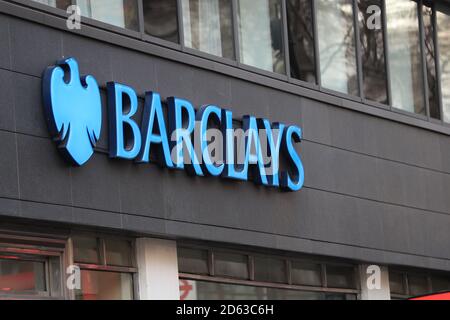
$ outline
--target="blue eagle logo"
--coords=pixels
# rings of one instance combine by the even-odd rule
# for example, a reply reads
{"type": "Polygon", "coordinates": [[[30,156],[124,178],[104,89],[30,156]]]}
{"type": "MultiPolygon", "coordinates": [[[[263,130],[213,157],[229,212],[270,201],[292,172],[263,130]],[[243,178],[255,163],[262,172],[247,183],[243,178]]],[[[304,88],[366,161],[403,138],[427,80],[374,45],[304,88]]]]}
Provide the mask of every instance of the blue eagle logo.
{"type": "Polygon", "coordinates": [[[57,62],[55,66],[48,67],[44,72],[43,83],[43,93],[45,114],[51,136],[57,142],[58,147],[66,158],[75,165],[81,166],[89,160],[94,152],[94,148],[100,137],[102,121],[102,113],[100,91],[96,79],[90,75],[80,78],[78,63],[74,58],[68,58],[57,62]]]}

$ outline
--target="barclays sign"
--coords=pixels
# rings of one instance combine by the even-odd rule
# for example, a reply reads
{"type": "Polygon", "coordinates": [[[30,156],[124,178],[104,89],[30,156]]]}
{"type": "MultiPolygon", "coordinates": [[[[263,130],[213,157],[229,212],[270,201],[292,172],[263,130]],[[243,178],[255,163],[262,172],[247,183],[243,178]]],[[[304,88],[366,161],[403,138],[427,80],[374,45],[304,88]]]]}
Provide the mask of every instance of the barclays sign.
{"type": "MultiPolygon", "coordinates": [[[[304,168],[296,144],[301,142],[302,136],[301,128],[280,123],[271,123],[266,119],[258,119],[252,116],[243,116],[241,128],[235,127],[232,111],[212,105],[204,105],[197,111],[189,101],[175,97],[170,97],[164,102],[157,92],[146,92],[141,123],[134,120],[139,108],[137,95],[134,88],[110,81],[107,85],[107,104],[109,127],[109,157],[131,160],[140,163],[156,162],[167,168],[185,170],[194,175],[220,177],[245,181],[252,180],[256,183],[269,187],[275,187],[290,191],[297,191],[302,188],[304,181],[304,168]]],[[[99,85],[93,76],[80,77],[77,61],[73,58],[67,58],[46,69],[43,78],[43,92],[44,110],[50,133],[57,144],[58,148],[69,162],[78,166],[84,165],[91,157],[99,139],[102,126],[102,104],[99,85]]]]}

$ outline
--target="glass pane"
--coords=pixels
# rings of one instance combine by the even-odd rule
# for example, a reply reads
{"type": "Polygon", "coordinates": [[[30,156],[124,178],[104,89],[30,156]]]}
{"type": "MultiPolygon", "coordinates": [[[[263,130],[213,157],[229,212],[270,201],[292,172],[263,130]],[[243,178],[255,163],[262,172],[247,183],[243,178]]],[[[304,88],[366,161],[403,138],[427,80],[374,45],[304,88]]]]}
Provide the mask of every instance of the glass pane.
{"type": "Polygon", "coordinates": [[[208,252],[205,250],[201,250],[185,248],[178,248],[178,258],[179,272],[183,273],[202,274],[209,274],[208,261],[208,252]]]}
{"type": "Polygon", "coordinates": [[[80,7],[82,15],[100,21],[123,28],[125,28],[137,31],[139,29],[137,0],[77,0],[76,4],[80,7]]]}
{"type": "Polygon", "coordinates": [[[71,0],[34,0],[32,1],[36,2],[50,6],[61,9],[66,10],[68,6],[72,5],[71,4],[71,0]]]}
{"type": "Polygon", "coordinates": [[[44,262],[39,262],[15,260],[0,259],[0,292],[4,293],[31,292],[46,292],[46,287],[45,266],[44,262]]]}
{"type": "Polygon", "coordinates": [[[437,12],[438,43],[439,45],[439,55],[441,74],[441,86],[442,96],[443,114],[443,118],[445,122],[450,123],[450,16],[445,13],[437,12]]]}
{"type": "Polygon", "coordinates": [[[184,40],[187,47],[192,48],[217,56],[234,59],[233,27],[231,1],[227,0],[182,0],[183,12],[184,40]]]}
{"type": "Polygon", "coordinates": [[[287,282],[286,268],[286,264],[285,260],[279,259],[258,257],[254,257],[254,266],[255,280],[262,282],[285,283],[287,282]]]}
{"type": "Polygon", "coordinates": [[[179,43],[177,8],[177,0],[143,0],[144,18],[144,26],[145,32],[149,35],[163,39],[175,43],[179,43]]]}
{"type": "Polygon", "coordinates": [[[341,266],[336,266],[326,265],[327,279],[327,286],[330,288],[341,288],[356,289],[355,273],[355,269],[353,267],[341,266]]]}
{"type": "Polygon", "coordinates": [[[321,265],[317,264],[301,262],[292,262],[291,273],[292,280],[293,284],[301,285],[316,286],[322,286],[321,273],[321,265]]]}
{"type": "Polygon", "coordinates": [[[285,74],[285,66],[283,44],[282,36],[283,32],[282,23],[282,6],[280,0],[258,0],[258,5],[255,5],[255,0],[239,0],[238,10],[239,24],[240,61],[245,64],[269,71],[285,74]]]}
{"type": "Polygon", "coordinates": [[[358,86],[356,60],[356,56],[352,0],[318,0],[317,19],[321,76],[322,86],[329,89],[352,95],[358,95],[358,86]]]}
{"type": "Polygon", "coordinates": [[[314,40],[313,17],[312,5],[311,0],[287,0],[287,9],[288,29],[289,47],[291,74],[293,78],[316,84],[316,70],[315,55],[314,40]]]}
{"type": "Polygon", "coordinates": [[[440,112],[438,89],[436,74],[436,60],[435,43],[434,38],[435,32],[433,22],[433,11],[431,7],[423,6],[424,33],[427,74],[430,115],[433,119],[441,119],[440,112]]]}
{"type": "Polygon", "coordinates": [[[442,277],[432,277],[432,288],[433,292],[438,292],[450,290],[450,279],[449,279],[442,277]]]}
{"type": "Polygon", "coordinates": [[[424,107],[421,52],[420,48],[419,25],[417,11],[417,3],[409,0],[386,0],[387,13],[387,29],[389,48],[389,64],[391,79],[392,105],[396,108],[425,115],[426,111],[424,107]]]}
{"type": "Polygon", "coordinates": [[[215,274],[218,276],[232,277],[236,278],[247,279],[249,278],[248,267],[248,257],[244,255],[227,253],[214,253],[215,269],[215,274]]]}
{"type": "Polygon", "coordinates": [[[122,273],[106,272],[82,270],[81,273],[81,290],[76,290],[76,300],[133,300],[133,283],[131,274],[122,273]]]}
{"type": "Polygon", "coordinates": [[[63,295],[61,285],[61,281],[62,277],[61,272],[61,262],[60,257],[50,257],[49,260],[49,270],[50,286],[51,296],[55,297],[56,296],[61,296],[63,295]]]}
{"type": "Polygon", "coordinates": [[[385,104],[387,103],[387,80],[385,60],[384,37],[382,27],[382,0],[358,0],[359,16],[359,22],[360,38],[363,84],[364,97],[369,100],[385,104]]]}
{"type": "Polygon", "coordinates": [[[73,238],[74,261],[80,263],[85,263],[100,264],[98,245],[98,238],[78,236],[73,238]]]}
{"type": "Polygon", "coordinates": [[[130,241],[125,240],[109,239],[105,239],[106,253],[106,261],[108,265],[117,266],[126,266],[130,267],[133,266],[132,259],[132,245],[130,241]]]}
{"type": "Polygon", "coordinates": [[[180,299],[183,300],[354,300],[357,298],[353,295],[339,294],[340,293],[330,294],[318,292],[313,292],[292,290],[271,288],[238,285],[188,280],[180,280],[180,299]]]}
{"type": "Polygon", "coordinates": [[[390,292],[395,294],[406,295],[406,291],[405,286],[404,277],[403,273],[395,272],[389,272],[389,274],[390,292]]]}
{"type": "Polygon", "coordinates": [[[428,280],[426,276],[416,275],[412,275],[408,274],[409,295],[413,296],[417,296],[430,293],[429,287],[428,284],[428,280]]]}

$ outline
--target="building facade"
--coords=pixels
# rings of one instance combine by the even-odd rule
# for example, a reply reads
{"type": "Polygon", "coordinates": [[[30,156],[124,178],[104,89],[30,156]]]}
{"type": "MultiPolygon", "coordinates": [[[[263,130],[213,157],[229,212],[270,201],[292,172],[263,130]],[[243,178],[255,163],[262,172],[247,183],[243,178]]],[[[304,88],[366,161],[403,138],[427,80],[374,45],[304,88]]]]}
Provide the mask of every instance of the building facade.
{"type": "MultiPolygon", "coordinates": [[[[0,0],[0,298],[49,299],[399,299],[450,289],[450,3],[446,1],[376,0],[59,0],[0,0]],[[259,128],[287,128],[281,138],[280,175],[271,174],[265,182],[259,157],[241,180],[220,166],[170,167],[163,139],[175,126],[170,114],[179,99],[190,103],[196,118],[210,106],[218,106],[217,119],[205,125],[219,128],[225,121],[225,110],[230,110],[229,128],[251,128],[253,119],[259,128]],[[78,92],[84,93],[97,85],[99,126],[80,133],[94,145],[93,154],[75,155],[68,139],[77,131],[74,122],[60,125],[54,106],[61,102],[90,107],[90,98],[81,103],[81,94],[60,94],[76,78],[71,57],[84,77],[78,92]],[[51,79],[59,72],[64,78],[59,87],[51,79]],[[144,135],[150,121],[160,128],[144,135]],[[157,144],[159,153],[150,151],[149,141],[157,144]],[[146,147],[133,152],[138,142],[146,147]]],[[[186,121],[184,113],[178,121],[183,125],[186,121]]],[[[236,143],[248,146],[248,138],[236,143]]],[[[74,111],[73,118],[87,113],[74,111]]]]}

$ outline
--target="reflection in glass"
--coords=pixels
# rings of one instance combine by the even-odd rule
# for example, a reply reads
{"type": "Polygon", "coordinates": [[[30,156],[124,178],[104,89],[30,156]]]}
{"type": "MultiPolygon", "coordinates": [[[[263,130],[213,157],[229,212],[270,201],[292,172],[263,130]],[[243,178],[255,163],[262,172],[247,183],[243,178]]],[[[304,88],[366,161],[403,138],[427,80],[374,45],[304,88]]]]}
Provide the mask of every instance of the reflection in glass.
{"type": "Polygon", "coordinates": [[[442,96],[443,114],[443,118],[445,122],[450,123],[450,17],[447,13],[437,12],[438,43],[439,47],[439,56],[441,75],[441,86],[442,96]]]}
{"type": "Polygon", "coordinates": [[[215,268],[215,275],[218,276],[246,279],[250,278],[249,277],[248,268],[248,257],[244,255],[240,254],[226,253],[218,252],[214,254],[215,268]]]}
{"type": "Polygon", "coordinates": [[[311,0],[289,0],[286,2],[287,6],[288,32],[291,75],[293,78],[316,84],[316,69],[315,56],[314,39],[313,18],[312,5],[311,0]]]}
{"type": "Polygon", "coordinates": [[[82,270],[81,273],[81,290],[76,290],[76,300],[133,300],[133,288],[132,275],[124,273],[105,272],[82,270]]]}
{"type": "Polygon", "coordinates": [[[386,0],[387,30],[389,49],[389,64],[391,79],[392,104],[396,108],[415,113],[425,115],[426,111],[424,105],[422,61],[420,47],[419,28],[417,3],[409,0],[386,0]]]}
{"type": "Polygon", "coordinates": [[[239,0],[238,5],[239,29],[240,61],[244,64],[256,67],[265,70],[278,73],[285,74],[285,65],[282,34],[282,6],[280,0],[258,0],[258,5],[255,5],[255,0],[239,0]]]}
{"type": "Polygon", "coordinates": [[[136,0],[77,0],[76,4],[80,7],[82,15],[100,21],[123,28],[125,28],[137,31],[139,26],[138,19],[138,6],[136,0]]]}
{"type": "Polygon", "coordinates": [[[359,12],[358,17],[359,22],[360,38],[361,54],[364,97],[369,100],[386,104],[387,102],[387,80],[385,58],[384,38],[383,34],[381,9],[382,7],[382,0],[357,0],[359,12]]]}
{"type": "Polygon", "coordinates": [[[198,281],[188,280],[180,280],[180,296],[181,300],[356,300],[356,296],[351,294],[344,294],[336,293],[332,294],[321,292],[314,292],[294,290],[249,286],[198,281]]]}
{"type": "Polygon", "coordinates": [[[432,291],[435,292],[442,292],[450,290],[450,279],[440,276],[433,276],[431,280],[432,280],[432,291]]]}
{"type": "Polygon", "coordinates": [[[423,13],[424,33],[426,61],[427,78],[428,86],[428,97],[429,101],[430,117],[436,119],[440,119],[440,112],[438,88],[436,74],[436,65],[435,44],[434,37],[435,33],[433,21],[433,12],[432,8],[423,5],[423,13]]]}
{"type": "Polygon", "coordinates": [[[233,30],[231,1],[225,0],[182,0],[183,14],[184,40],[187,47],[192,48],[214,55],[231,59],[234,59],[233,30]]]}
{"type": "Polygon", "coordinates": [[[0,293],[34,292],[42,292],[46,291],[46,287],[45,266],[43,262],[24,261],[16,260],[10,260],[0,259],[0,293]]]}
{"type": "Polygon", "coordinates": [[[130,267],[133,265],[132,260],[132,246],[130,241],[117,239],[113,239],[108,238],[105,239],[106,255],[106,264],[113,266],[126,266],[130,267]]]}
{"type": "Polygon", "coordinates": [[[355,42],[352,0],[318,0],[317,16],[317,20],[321,78],[322,87],[350,95],[358,95],[358,89],[355,42]]]}
{"type": "Polygon", "coordinates": [[[300,262],[292,262],[291,273],[292,283],[297,285],[318,286],[322,286],[322,278],[321,265],[312,263],[300,262]]]}
{"type": "Polygon", "coordinates": [[[406,295],[406,290],[405,286],[404,273],[394,272],[390,271],[389,274],[390,292],[394,294],[406,295]]]}
{"type": "Polygon", "coordinates": [[[326,266],[327,284],[328,288],[343,288],[352,289],[356,288],[355,273],[355,268],[348,266],[341,266],[328,265],[326,266]]]}
{"type": "Polygon", "coordinates": [[[261,257],[254,257],[254,276],[256,281],[264,282],[285,283],[287,282],[287,278],[286,261],[281,259],[261,257]]]}
{"type": "Polygon", "coordinates": [[[177,0],[143,0],[144,20],[144,26],[145,32],[149,35],[175,43],[179,43],[177,10],[177,0]]]}
{"type": "Polygon", "coordinates": [[[99,251],[99,244],[98,239],[94,237],[77,236],[73,238],[74,261],[80,263],[87,263],[100,264],[99,251]]]}
{"type": "Polygon", "coordinates": [[[427,276],[423,275],[414,275],[408,274],[408,282],[409,292],[410,296],[417,296],[431,293],[429,289],[427,276]]]}
{"type": "Polygon", "coordinates": [[[178,262],[179,272],[185,273],[200,274],[209,274],[208,261],[208,251],[199,249],[183,248],[181,246],[178,250],[178,262]]]}

